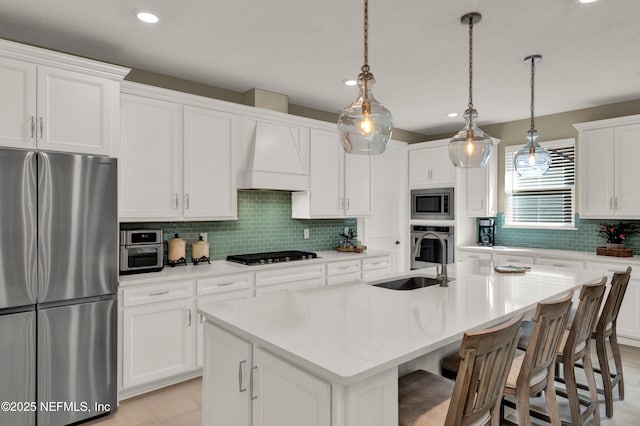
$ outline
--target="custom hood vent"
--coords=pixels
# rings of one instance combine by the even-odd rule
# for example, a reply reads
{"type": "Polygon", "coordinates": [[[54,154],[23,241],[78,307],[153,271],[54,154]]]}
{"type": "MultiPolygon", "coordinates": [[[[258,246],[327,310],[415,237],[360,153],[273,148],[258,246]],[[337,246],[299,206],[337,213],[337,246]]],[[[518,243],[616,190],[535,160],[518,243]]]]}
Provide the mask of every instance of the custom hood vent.
{"type": "MultiPolygon", "coordinates": [[[[267,119],[247,117],[244,122],[244,150],[243,161],[244,169],[239,184],[239,189],[253,189],[295,191],[305,191],[309,189],[308,163],[309,159],[309,138],[305,128],[287,123],[286,118],[279,118],[267,119]]],[[[257,88],[247,93],[252,93],[256,106],[259,107],[257,88]]],[[[277,95],[286,98],[286,96],[267,92],[269,96],[269,106],[273,105],[273,96],[277,95]]]]}

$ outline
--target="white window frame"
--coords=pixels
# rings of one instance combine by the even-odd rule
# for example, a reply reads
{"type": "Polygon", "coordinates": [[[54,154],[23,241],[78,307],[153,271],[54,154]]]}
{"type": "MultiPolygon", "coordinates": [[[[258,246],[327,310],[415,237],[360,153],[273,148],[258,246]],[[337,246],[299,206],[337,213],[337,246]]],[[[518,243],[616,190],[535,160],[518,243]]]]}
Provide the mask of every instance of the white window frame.
{"type": "MultiPolygon", "coordinates": [[[[510,173],[516,173],[513,167],[513,158],[517,151],[521,149],[524,145],[513,145],[505,147],[505,160],[504,164],[505,168],[505,190],[504,195],[505,197],[504,228],[519,229],[543,229],[566,230],[576,230],[575,224],[576,202],[576,181],[571,188],[571,223],[554,223],[522,222],[517,223],[510,221],[511,214],[508,210],[511,204],[509,200],[512,195],[513,187],[513,177],[510,173]]],[[[576,144],[574,138],[563,139],[551,141],[539,142],[540,145],[548,149],[573,146],[575,151],[576,144]]],[[[577,158],[574,158],[574,168],[577,163],[577,158]]]]}

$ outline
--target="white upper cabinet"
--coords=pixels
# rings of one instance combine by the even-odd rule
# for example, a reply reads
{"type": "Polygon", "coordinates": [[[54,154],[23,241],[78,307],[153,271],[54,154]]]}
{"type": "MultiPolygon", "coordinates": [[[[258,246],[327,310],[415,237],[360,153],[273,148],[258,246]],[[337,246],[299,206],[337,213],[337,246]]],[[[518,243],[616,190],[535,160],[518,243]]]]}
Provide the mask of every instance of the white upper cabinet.
{"type": "Polygon", "coordinates": [[[117,142],[119,138],[119,82],[129,70],[124,68],[48,51],[5,41],[0,41],[0,85],[3,95],[0,105],[0,146],[117,156],[117,142]]]}
{"type": "Polygon", "coordinates": [[[498,148],[499,140],[493,140],[493,149],[487,165],[483,168],[463,168],[461,170],[466,180],[466,189],[465,193],[466,203],[466,214],[470,217],[495,217],[497,213],[498,159],[498,148]]]}
{"type": "Polygon", "coordinates": [[[578,153],[579,169],[578,167],[579,211],[582,218],[601,218],[640,219],[640,193],[637,189],[637,184],[640,180],[640,170],[635,163],[635,159],[640,155],[640,115],[578,124],[574,126],[579,130],[578,153]]]}
{"type": "Polygon", "coordinates": [[[451,162],[448,151],[448,140],[442,140],[409,146],[409,184],[410,188],[449,187],[455,186],[456,178],[455,168],[451,162]]]}
{"type": "Polygon", "coordinates": [[[316,129],[312,128],[310,132],[310,191],[292,193],[292,217],[297,218],[329,218],[365,216],[371,214],[371,157],[346,154],[339,143],[337,130],[316,129]]]}
{"type": "Polygon", "coordinates": [[[181,99],[172,92],[127,82],[122,98],[122,135],[120,169],[120,220],[150,221],[159,220],[224,220],[237,218],[236,179],[234,136],[237,132],[237,120],[236,115],[199,106],[185,105],[191,98],[181,99]]]}
{"type": "Polygon", "coordinates": [[[139,220],[176,219],[180,216],[182,159],[181,140],[181,121],[182,107],[178,104],[124,93],[122,97],[122,133],[120,167],[120,220],[132,219],[139,220]]]}
{"type": "Polygon", "coordinates": [[[184,217],[191,219],[223,218],[236,219],[237,193],[235,183],[234,152],[233,139],[235,116],[230,114],[207,109],[184,106],[184,217]]]}

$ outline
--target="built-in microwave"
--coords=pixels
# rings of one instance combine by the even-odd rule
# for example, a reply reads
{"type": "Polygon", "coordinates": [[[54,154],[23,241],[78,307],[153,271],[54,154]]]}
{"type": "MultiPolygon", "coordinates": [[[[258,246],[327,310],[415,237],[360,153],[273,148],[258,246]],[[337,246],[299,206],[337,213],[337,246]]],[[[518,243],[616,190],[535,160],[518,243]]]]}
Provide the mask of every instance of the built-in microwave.
{"type": "Polygon", "coordinates": [[[417,189],[411,191],[411,219],[440,220],[454,220],[454,188],[438,188],[436,189],[417,189]]]}

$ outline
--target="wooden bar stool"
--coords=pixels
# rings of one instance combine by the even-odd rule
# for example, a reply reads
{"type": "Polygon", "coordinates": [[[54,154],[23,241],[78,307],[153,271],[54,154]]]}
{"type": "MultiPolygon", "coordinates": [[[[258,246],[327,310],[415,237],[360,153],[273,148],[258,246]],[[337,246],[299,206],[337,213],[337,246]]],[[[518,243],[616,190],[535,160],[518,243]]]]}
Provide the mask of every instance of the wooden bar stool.
{"type": "Polygon", "coordinates": [[[557,426],[561,424],[557,405],[554,381],[554,368],[559,345],[564,334],[572,302],[573,290],[565,296],[555,301],[538,303],[533,319],[534,324],[527,348],[525,353],[515,358],[508,376],[503,395],[508,398],[503,400],[503,405],[517,408],[518,422],[516,423],[503,419],[503,424],[523,425],[531,426],[530,412],[530,398],[544,391],[550,421],[553,426],[557,426]]]}
{"type": "MultiPolygon", "coordinates": [[[[590,347],[591,335],[601,306],[606,284],[606,277],[603,277],[600,282],[582,286],[579,297],[579,303],[570,329],[565,331],[558,350],[555,363],[557,370],[562,365],[563,376],[554,378],[557,382],[564,383],[566,391],[556,388],[557,394],[567,398],[571,416],[571,423],[562,420],[562,424],[570,424],[574,426],[581,426],[589,416],[593,415],[594,426],[599,426],[600,422],[596,383],[590,353],[590,347]],[[579,361],[583,362],[589,390],[589,399],[579,395],[575,374],[575,366],[579,361]],[[585,411],[581,413],[581,406],[585,407],[585,411]]],[[[522,329],[522,335],[518,344],[519,348],[525,350],[533,337],[532,331],[533,327],[531,322],[524,322],[522,329]]],[[[550,417],[543,413],[531,411],[531,415],[549,422],[551,421],[550,417]]]]}
{"type": "Polygon", "coordinates": [[[605,399],[605,413],[608,418],[613,417],[613,387],[618,386],[619,400],[624,400],[624,382],[620,350],[617,339],[617,318],[630,278],[632,268],[628,267],[625,272],[615,272],[612,277],[609,292],[591,337],[595,342],[600,369],[594,368],[594,372],[602,375],[603,389],[598,389],[598,393],[603,394],[605,399]],[[607,352],[607,339],[613,356],[615,368],[615,373],[611,373],[607,352]]]}
{"type": "Polygon", "coordinates": [[[458,377],[455,383],[438,375],[419,370],[400,378],[398,383],[399,399],[399,426],[427,426],[431,425],[460,426],[488,424],[499,425],[500,417],[500,401],[507,377],[514,355],[519,333],[519,326],[523,316],[519,314],[504,324],[481,331],[465,333],[460,348],[461,362],[458,377]]]}

